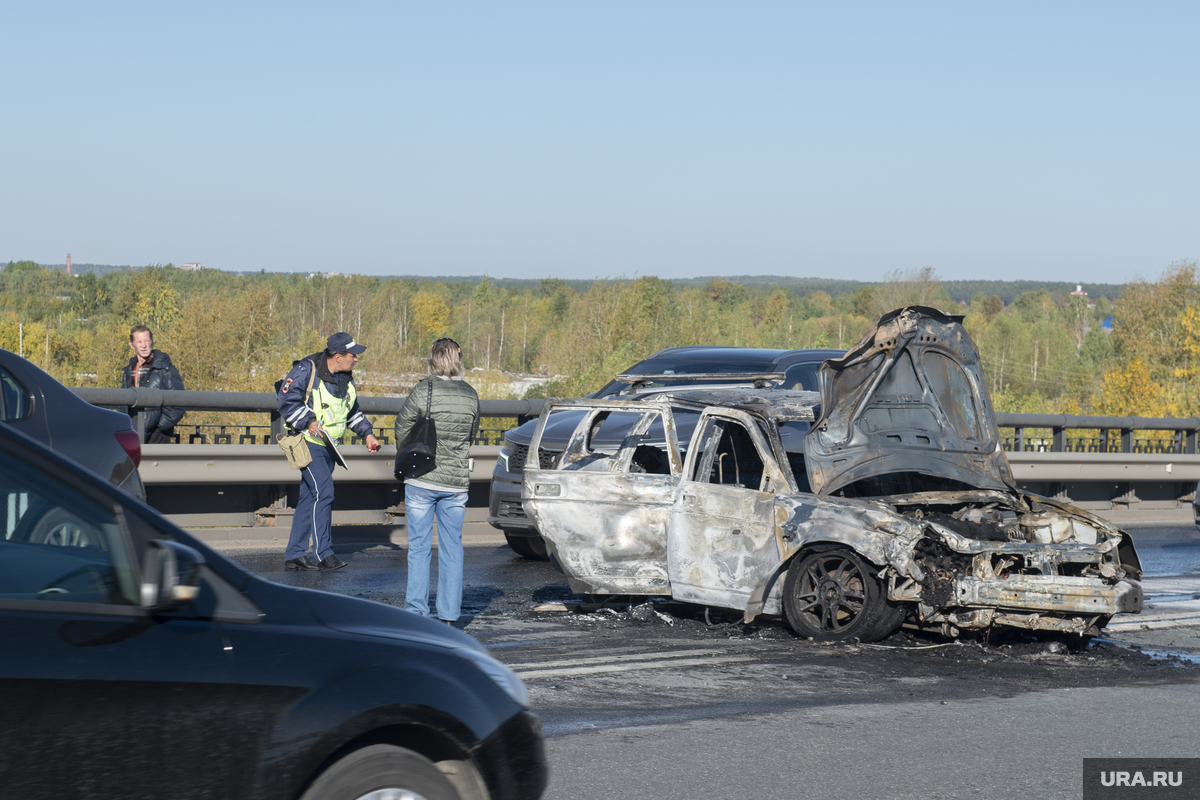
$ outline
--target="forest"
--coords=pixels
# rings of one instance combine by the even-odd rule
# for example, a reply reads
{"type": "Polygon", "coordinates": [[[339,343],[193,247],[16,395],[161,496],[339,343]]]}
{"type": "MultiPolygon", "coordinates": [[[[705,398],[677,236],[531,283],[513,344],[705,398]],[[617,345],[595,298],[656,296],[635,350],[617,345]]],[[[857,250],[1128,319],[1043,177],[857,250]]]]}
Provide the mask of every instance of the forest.
{"type": "Polygon", "coordinates": [[[1200,288],[1195,260],[1168,264],[1160,275],[1075,296],[1065,284],[1058,292],[1017,283],[942,281],[932,269],[890,273],[877,283],[821,289],[815,279],[720,278],[671,282],[652,277],[576,280],[506,281],[260,273],[239,275],[213,270],[184,271],[169,265],[77,275],[25,261],[9,262],[0,273],[0,347],[20,353],[69,386],[117,386],[129,357],[128,328],[143,323],[155,332],[155,347],[170,353],[189,389],[268,392],[294,360],[321,349],[328,334],[344,329],[368,346],[354,377],[363,395],[403,395],[422,372],[431,341],[445,335],[462,343],[469,381],[487,398],[512,397],[508,372],[542,375],[551,379],[530,392],[539,396],[577,396],[596,389],[629,365],[665,347],[698,344],[778,348],[847,347],[856,342],[880,313],[908,304],[923,304],[965,316],[965,326],[980,347],[992,397],[998,411],[1187,417],[1200,415],[1200,398],[1192,385],[1200,367],[1200,288]],[[959,294],[969,287],[980,289],[968,298],[959,294]]]}

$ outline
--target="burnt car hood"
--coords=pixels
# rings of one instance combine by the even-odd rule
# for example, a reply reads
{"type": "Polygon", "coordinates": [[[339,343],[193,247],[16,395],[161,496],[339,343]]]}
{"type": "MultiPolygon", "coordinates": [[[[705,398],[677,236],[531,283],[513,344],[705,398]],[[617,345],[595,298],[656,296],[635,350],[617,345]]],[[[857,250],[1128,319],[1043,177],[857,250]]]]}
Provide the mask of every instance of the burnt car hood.
{"type": "Polygon", "coordinates": [[[1005,456],[980,363],[979,352],[961,324],[962,319],[928,307],[913,306],[886,313],[844,357],[824,362],[819,371],[822,414],[805,438],[806,464],[814,493],[831,494],[861,479],[898,473],[921,473],[976,488],[1017,491],[1005,456]]]}

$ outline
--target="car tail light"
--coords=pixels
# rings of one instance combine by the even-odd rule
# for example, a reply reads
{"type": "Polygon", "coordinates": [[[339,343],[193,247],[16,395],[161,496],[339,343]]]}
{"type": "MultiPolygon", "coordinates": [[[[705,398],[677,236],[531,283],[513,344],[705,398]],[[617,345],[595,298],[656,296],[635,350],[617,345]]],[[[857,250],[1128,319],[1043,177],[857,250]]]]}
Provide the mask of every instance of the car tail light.
{"type": "Polygon", "coordinates": [[[140,466],[141,454],[141,442],[137,432],[131,429],[115,431],[114,435],[118,442],[127,453],[136,467],[140,466]]]}

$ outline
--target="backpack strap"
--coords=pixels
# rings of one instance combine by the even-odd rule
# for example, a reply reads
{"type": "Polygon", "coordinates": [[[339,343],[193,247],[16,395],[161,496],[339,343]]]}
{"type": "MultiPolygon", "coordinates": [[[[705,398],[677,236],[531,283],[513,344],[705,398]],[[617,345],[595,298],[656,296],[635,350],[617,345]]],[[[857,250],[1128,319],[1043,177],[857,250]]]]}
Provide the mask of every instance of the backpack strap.
{"type": "Polygon", "coordinates": [[[315,361],[306,358],[312,366],[312,370],[309,377],[305,391],[304,403],[307,407],[309,404],[311,393],[315,378],[318,369],[315,361]]]}

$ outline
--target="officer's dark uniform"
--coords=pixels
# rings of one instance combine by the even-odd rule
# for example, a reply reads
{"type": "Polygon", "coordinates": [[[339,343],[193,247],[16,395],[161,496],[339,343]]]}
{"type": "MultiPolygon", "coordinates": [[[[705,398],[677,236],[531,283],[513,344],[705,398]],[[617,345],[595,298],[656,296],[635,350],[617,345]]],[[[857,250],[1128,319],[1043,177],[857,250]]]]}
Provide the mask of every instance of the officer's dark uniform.
{"type": "MultiPolygon", "coordinates": [[[[321,439],[312,437],[306,431],[315,418],[334,442],[339,442],[347,427],[362,438],[373,433],[372,425],[360,411],[351,372],[330,373],[323,351],[295,362],[280,386],[277,396],[278,411],[289,428],[303,432],[312,457],[310,465],[302,469],[298,500],[285,557],[288,562],[304,557],[310,538],[318,562],[333,556],[331,541],[331,516],[334,497],[333,458],[321,439]],[[313,368],[318,371],[306,404],[305,393],[313,368]]],[[[347,334],[338,334],[357,347],[347,334]]]]}

